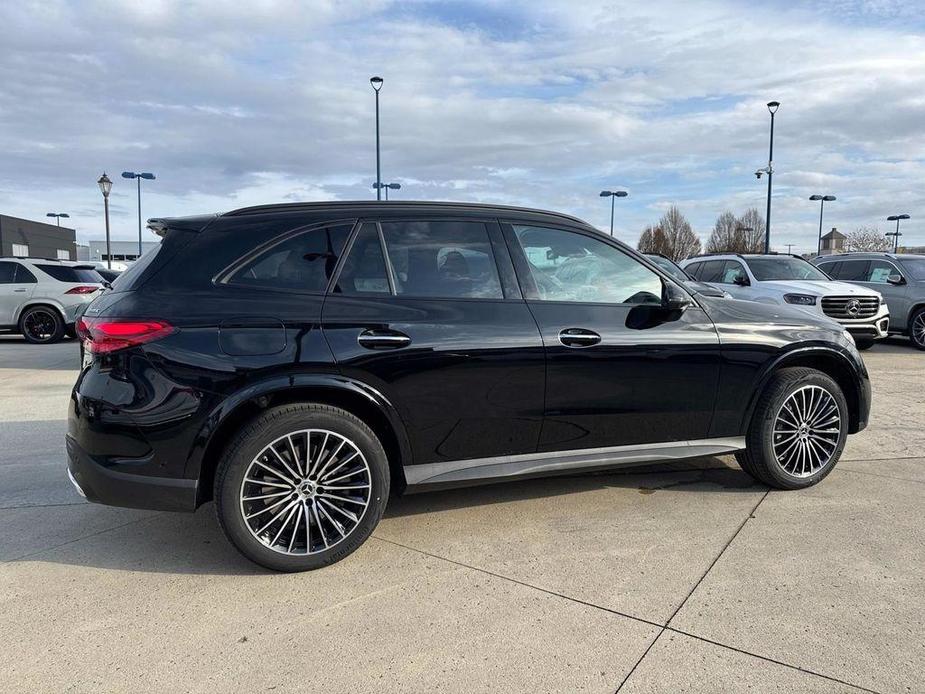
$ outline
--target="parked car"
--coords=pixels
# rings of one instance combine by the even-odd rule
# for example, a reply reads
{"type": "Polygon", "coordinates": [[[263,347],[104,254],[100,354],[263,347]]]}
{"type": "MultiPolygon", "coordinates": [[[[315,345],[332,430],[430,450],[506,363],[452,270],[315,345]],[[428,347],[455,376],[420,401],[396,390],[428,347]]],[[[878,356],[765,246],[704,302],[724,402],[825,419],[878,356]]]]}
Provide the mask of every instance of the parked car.
{"type": "Polygon", "coordinates": [[[51,259],[11,257],[0,259],[0,329],[17,332],[23,335],[28,342],[40,344],[52,343],[61,339],[66,332],[72,333],[78,308],[92,301],[101,289],[103,280],[91,266],[51,259]]]}
{"type": "Polygon", "coordinates": [[[705,283],[696,281],[689,275],[678,265],[668,258],[660,254],[645,254],[649,259],[676,280],[684,284],[684,286],[692,292],[719,298],[731,298],[731,294],[721,289],[717,288],[705,283]]]}
{"type": "Polygon", "coordinates": [[[890,319],[890,309],[880,293],[871,289],[836,281],[809,262],[798,256],[778,254],[717,254],[690,258],[682,263],[682,267],[692,276],[699,280],[727,290],[736,299],[773,304],[790,304],[839,322],[853,337],[859,350],[869,349],[877,340],[887,336],[890,319]]]}
{"type": "Polygon", "coordinates": [[[345,558],[370,537],[391,493],[735,452],[744,471],[773,488],[798,489],[818,483],[834,468],[849,435],[867,426],[871,394],[867,371],[850,337],[833,321],[790,306],[770,306],[693,294],[643,255],[568,215],[502,206],[372,201],[273,205],[245,208],[217,216],[151,220],[148,224],[164,238],[86,309],[79,326],[89,354],[72,393],[66,441],[69,476],[90,501],[141,508],[191,511],[211,499],[228,540],[254,562],[283,571],[314,569],[345,558]]]}
{"type": "Polygon", "coordinates": [[[890,308],[889,332],[908,336],[915,347],[925,350],[925,255],[900,254],[868,252],[817,257],[814,261],[820,268],[835,279],[868,288],[882,293],[890,308]]]}

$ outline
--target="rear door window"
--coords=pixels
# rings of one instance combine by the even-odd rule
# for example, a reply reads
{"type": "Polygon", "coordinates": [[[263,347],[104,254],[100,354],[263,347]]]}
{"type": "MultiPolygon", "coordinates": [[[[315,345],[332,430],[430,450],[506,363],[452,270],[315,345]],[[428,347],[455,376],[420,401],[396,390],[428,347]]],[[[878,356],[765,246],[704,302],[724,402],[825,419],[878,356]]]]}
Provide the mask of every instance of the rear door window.
{"type": "Polygon", "coordinates": [[[833,276],[839,280],[860,282],[867,281],[867,273],[869,265],[869,261],[865,260],[846,260],[841,262],[840,267],[836,268],[837,275],[833,276]]]}
{"type": "Polygon", "coordinates": [[[288,235],[268,248],[233,272],[227,280],[229,284],[275,289],[302,291],[310,293],[324,293],[352,228],[349,224],[310,229],[293,235],[288,235]]]}
{"type": "Polygon", "coordinates": [[[696,280],[699,280],[699,274],[702,267],[703,263],[699,262],[697,263],[693,263],[683,268],[688,274],[696,280]]]}
{"type": "Polygon", "coordinates": [[[0,284],[11,284],[15,282],[15,278],[17,263],[9,262],[0,262],[0,284]]]}
{"type": "Polygon", "coordinates": [[[413,297],[503,299],[503,293],[486,225],[480,221],[410,221],[382,222],[381,227],[393,274],[396,295],[413,297]]]}
{"type": "Polygon", "coordinates": [[[713,260],[703,262],[698,279],[703,282],[722,283],[726,260],[713,260]]]}

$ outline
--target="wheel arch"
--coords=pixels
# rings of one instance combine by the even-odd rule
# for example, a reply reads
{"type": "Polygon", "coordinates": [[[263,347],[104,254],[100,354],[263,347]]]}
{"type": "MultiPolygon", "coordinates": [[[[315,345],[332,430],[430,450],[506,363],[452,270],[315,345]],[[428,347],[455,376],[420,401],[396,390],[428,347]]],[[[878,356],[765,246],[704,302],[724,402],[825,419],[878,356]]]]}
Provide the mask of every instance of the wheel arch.
{"type": "Polygon", "coordinates": [[[365,383],[332,374],[326,376],[288,377],[253,385],[229,397],[209,417],[197,436],[193,451],[186,462],[186,477],[198,479],[197,506],[212,499],[215,474],[221,455],[228,441],[239,428],[268,408],[300,402],[315,402],[342,408],[357,417],[373,430],[385,450],[391,474],[391,489],[400,494],[406,487],[403,466],[411,462],[411,448],[402,420],[392,403],[378,391],[365,383]]]}
{"type": "Polygon", "coordinates": [[[42,297],[36,299],[30,298],[19,307],[14,319],[15,324],[18,328],[23,314],[30,309],[39,306],[54,309],[61,319],[64,324],[67,325],[67,320],[66,313],[63,307],[54,300],[42,297]]]}
{"type": "Polygon", "coordinates": [[[818,346],[796,349],[781,355],[766,368],[753,391],[741,425],[741,433],[746,434],[761,394],[773,375],[782,369],[794,367],[812,368],[828,375],[839,385],[847,401],[849,412],[849,426],[848,433],[856,433],[862,429],[862,414],[861,407],[863,395],[861,377],[849,359],[839,351],[831,348],[818,346]]]}

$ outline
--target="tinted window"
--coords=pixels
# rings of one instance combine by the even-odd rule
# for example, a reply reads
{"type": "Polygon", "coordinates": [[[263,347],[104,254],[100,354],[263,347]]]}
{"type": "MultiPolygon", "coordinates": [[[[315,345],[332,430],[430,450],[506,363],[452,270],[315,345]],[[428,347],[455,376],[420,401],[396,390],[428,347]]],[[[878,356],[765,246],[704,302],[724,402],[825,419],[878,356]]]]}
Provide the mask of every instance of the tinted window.
{"type": "Polygon", "coordinates": [[[839,270],[841,263],[839,262],[830,262],[826,263],[822,263],[818,265],[819,269],[826,273],[828,275],[833,278],[837,278],[837,274],[839,270]]]}
{"type": "Polygon", "coordinates": [[[841,262],[835,270],[834,278],[839,280],[850,281],[866,281],[867,271],[870,262],[866,260],[847,260],[841,262]]]}
{"type": "Polygon", "coordinates": [[[697,263],[693,263],[684,267],[684,271],[688,273],[692,278],[699,280],[699,275],[703,265],[702,261],[697,263]]]}
{"type": "Polygon", "coordinates": [[[411,222],[382,222],[381,227],[394,275],[396,293],[400,295],[425,297],[502,299],[503,295],[486,226],[479,222],[445,221],[415,221],[411,222]]]}
{"type": "Polygon", "coordinates": [[[9,284],[14,283],[14,278],[17,264],[10,262],[0,262],[0,284],[9,284]]]}
{"type": "Polygon", "coordinates": [[[687,281],[690,279],[686,272],[665,257],[654,255],[647,255],[649,259],[672,277],[681,282],[687,281]]]}
{"type": "Polygon", "coordinates": [[[888,277],[892,275],[896,275],[900,274],[898,269],[892,264],[888,262],[880,260],[871,260],[866,275],[866,282],[887,284],[888,277]]]}
{"type": "Polygon", "coordinates": [[[661,302],[662,284],[660,277],[630,256],[604,242],[583,234],[548,228],[515,225],[514,229],[526,256],[528,265],[541,300],[599,303],[621,303],[636,304],[661,302]]]}
{"type": "Polygon", "coordinates": [[[15,283],[19,284],[32,283],[36,283],[37,280],[34,274],[26,267],[20,264],[16,264],[15,275],[15,283]]]}
{"type": "Polygon", "coordinates": [[[145,252],[123,272],[119,273],[117,277],[112,282],[112,287],[113,291],[121,291],[124,287],[127,291],[138,277],[139,278],[146,268],[150,266],[163,247],[163,240],[145,252]]]}
{"type": "Polygon", "coordinates": [[[906,270],[917,280],[921,280],[925,279],[925,259],[919,258],[910,259],[908,258],[903,260],[903,264],[906,270]]]}
{"type": "Polygon", "coordinates": [[[229,279],[230,283],[274,289],[285,289],[324,293],[351,229],[351,225],[338,225],[329,227],[315,228],[286,238],[272,246],[237,270],[229,279]]]}
{"type": "Polygon", "coordinates": [[[345,295],[368,294],[391,294],[386,265],[376,224],[366,223],[360,230],[346,258],[334,291],[345,295]]]}
{"type": "Polygon", "coordinates": [[[51,265],[37,264],[36,267],[40,270],[56,280],[69,283],[102,283],[102,278],[92,269],[60,265],[51,265]]]}
{"type": "Polygon", "coordinates": [[[698,279],[703,282],[707,282],[722,283],[726,260],[712,260],[703,263],[698,276],[698,279]]]}

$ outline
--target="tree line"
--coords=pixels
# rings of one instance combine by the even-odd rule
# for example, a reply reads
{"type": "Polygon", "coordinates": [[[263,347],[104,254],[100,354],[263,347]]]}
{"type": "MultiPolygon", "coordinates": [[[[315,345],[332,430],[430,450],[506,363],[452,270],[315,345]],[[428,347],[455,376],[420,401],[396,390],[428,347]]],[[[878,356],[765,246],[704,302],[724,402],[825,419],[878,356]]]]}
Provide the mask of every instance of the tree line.
{"type": "MultiPolygon", "coordinates": [[[[637,247],[642,253],[659,254],[677,262],[702,253],[764,253],[765,227],[764,216],[754,207],[739,216],[728,210],[721,213],[714,224],[705,248],[689,222],[676,206],[672,205],[662,216],[657,223],[646,227],[640,236],[637,247]]],[[[890,249],[890,242],[875,227],[860,227],[846,235],[845,250],[860,251],[877,251],[890,249]]]]}

